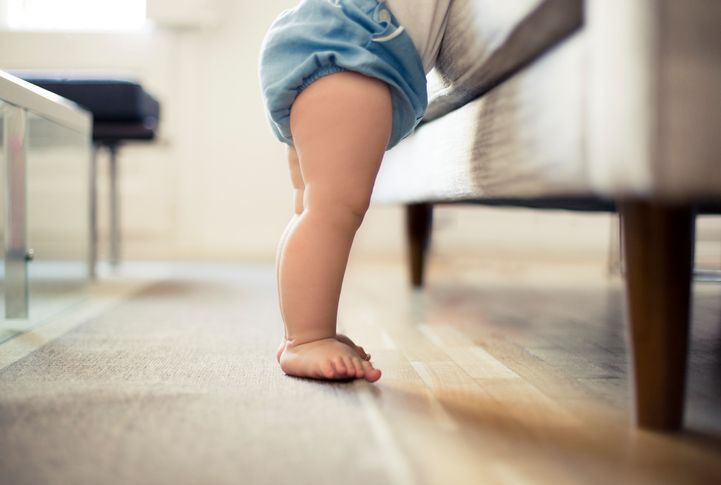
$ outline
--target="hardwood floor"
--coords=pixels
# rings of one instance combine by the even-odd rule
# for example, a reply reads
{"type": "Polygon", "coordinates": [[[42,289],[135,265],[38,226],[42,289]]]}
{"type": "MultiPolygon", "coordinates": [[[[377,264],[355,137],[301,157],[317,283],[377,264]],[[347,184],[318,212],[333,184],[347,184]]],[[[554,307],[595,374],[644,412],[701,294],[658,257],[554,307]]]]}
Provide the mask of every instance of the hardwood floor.
{"type": "Polygon", "coordinates": [[[425,292],[399,292],[405,276],[392,266],[349,273],[342,321],[348,332],[374,349],[374,360],[384,372],[378,401],[419,474],[432,483],[719,483],[721,473],[721,286],[696,286],[686,432],[663,435],[633,429],[622,283],[605,275],[601,268],[508,263],[472,264],[460,262],[432,265],[425,292]]]}
{"type": "MultiPolygon", "coordinates": [[[[3,483],[204,483],[461,485],[466,484],[721,484],[721,285],[696,286],[691,341],[686,432],[661,434],[638,431],[631,425],[624,305],[620,282],[606,276],[600,265],[545,264],[508,259],[485,261],[432,259],[423,293],[409,289],[403,262],[383,264],[354,260],[347,277],[341,307],[341,328],[370,351],[383,376],[378,383],[322,383],[283,376],[272,357],[281,334],[271,265],[180,266],[136,294],[124,289],[124,301],[99,313],[85,312],[74,328],[67,314],[63,320],[0,346],[0,385],[0,475],[3,483]]],[[[102,281],[93,294],[109,297],[114,283],[102,281]]]]}

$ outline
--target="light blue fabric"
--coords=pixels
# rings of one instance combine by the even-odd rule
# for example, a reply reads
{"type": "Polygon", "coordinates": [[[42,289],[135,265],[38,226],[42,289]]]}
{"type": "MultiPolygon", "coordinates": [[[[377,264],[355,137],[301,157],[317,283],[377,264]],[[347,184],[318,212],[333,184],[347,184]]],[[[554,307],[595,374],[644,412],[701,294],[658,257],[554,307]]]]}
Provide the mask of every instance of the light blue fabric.
{"type": "Polygon", "coordinates": [[[393,126],[388,148],[392,147],[412,132],[425,113],[427,106],[426,78],[421,58],[408,33],[404,30],[397,36],[398,23],[382,0],[304,0],[298,6],[284,12],[275,20],[265,38],[261,52],[260,77],[264,100],[272,128],[280,141],[293,145],[289,122],[291,106],[300,92],[314,81],[326,75],[346,70],[353,71],[385,81],[391,88],[393,108],[393,126]]]}

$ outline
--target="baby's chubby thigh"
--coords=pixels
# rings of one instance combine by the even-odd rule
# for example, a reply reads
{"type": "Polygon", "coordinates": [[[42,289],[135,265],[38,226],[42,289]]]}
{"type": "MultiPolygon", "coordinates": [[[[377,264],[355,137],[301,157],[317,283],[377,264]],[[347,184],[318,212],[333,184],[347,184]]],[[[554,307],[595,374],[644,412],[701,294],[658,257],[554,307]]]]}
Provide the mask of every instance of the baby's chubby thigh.
{"type": "Polygon", "coordinates": [[[320,78],[299,94],[291,109],[290,125],[304,186],[304,208],[311,211],[348,213],[360,222],[368,207],[375,179],[390,136],[392,125],[392,104],[389,86],[381,80],[350,71],[344,71],[320,78]]]}

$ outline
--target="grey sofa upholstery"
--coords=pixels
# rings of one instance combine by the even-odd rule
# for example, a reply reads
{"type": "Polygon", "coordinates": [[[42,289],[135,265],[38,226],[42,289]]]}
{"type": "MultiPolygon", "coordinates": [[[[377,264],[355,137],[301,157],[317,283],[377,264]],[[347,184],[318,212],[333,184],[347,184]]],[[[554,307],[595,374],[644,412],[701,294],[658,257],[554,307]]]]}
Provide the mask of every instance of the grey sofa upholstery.
{"type": "Polygon", "coordinates": [[[413,284],[421,286],[434,204],[467,201],[567,208],[619,209],[623,220],[626,255],[626,271],[638,424],[648,428],[671,429],[682,427],[695,211],[700,204],[721,202],[721,3],[701,0],[511,0],[453,0],[436,70],[429,76],[430,94],[428,115],[415,133],[386,154],[373,193],[373,202],[406,204],[413,284]]]}

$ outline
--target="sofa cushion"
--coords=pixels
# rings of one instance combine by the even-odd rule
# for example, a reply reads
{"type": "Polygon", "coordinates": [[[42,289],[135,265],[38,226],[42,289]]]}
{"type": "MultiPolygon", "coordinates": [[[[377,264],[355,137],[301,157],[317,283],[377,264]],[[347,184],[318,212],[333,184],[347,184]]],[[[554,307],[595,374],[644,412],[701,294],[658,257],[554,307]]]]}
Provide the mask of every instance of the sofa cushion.
{"type": "MultiPolygon", "coordinates": [[[[645,2],[612,2],[597,0],[584,2],[583,26],[531,59],[513,67],[508,75],[491,67],[504,64],[488,61],[495,56],[492,43],[478,41],[484,29],[467,27],[474,22],[457,11],[475,12],[486,0],[457,0],[438,69],[446,78],[446,90],[434,90],[431,119],[385,156],[372,198],[377,202],[414,202],[474,200],[568,199],[599,198],[608,200],[651,199],[675,204],[717,202],[721,199],[721,137],[717,136],[721,122],[721,55],[721,4],[704,0],[645,2]],[[469,38],[467,47],[456,41],[458,58],[449,57],[451,38],[469,38]],[[462,55],[473,50],[483,61],[472,67],[472,55],[462,55]],[[465,35],[453,30],[466,28],[465,35]]],[[[514,35],[510,34],[498,41],[496,52],[524,52],[510,48],[514,35]]],[[[534,2],[538,8],[565,3],[559,2],[534,2]]]]}
{"type": "Polygon", "coordinates": [[[430,121],[450,112],[480,96],[522,68],[582,25],[583,0],[455,0],[451,4],[447,28],[442,43],[435,71],[429,77],[429,93],[430,101],[425,120],[430,121]]]}
{"type": "Polygon", "coordinates": [[[577,32],[508,80],[486,94],[439,118],[420,126],[414,134],[386,153],[374,187],[373,200],[381,203],[436,202],[485,199],[532,199],[552,197],[572,199],[585,198],[596,194],[586,161],[584,139],[584,80],[585,39],[582,32],[577,32]]]}

